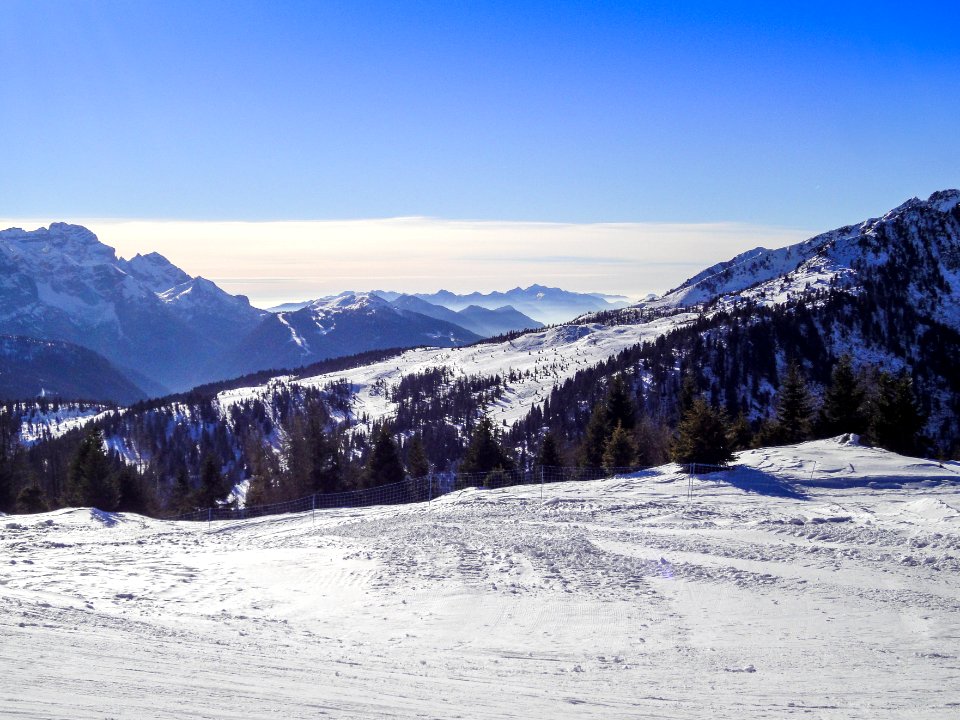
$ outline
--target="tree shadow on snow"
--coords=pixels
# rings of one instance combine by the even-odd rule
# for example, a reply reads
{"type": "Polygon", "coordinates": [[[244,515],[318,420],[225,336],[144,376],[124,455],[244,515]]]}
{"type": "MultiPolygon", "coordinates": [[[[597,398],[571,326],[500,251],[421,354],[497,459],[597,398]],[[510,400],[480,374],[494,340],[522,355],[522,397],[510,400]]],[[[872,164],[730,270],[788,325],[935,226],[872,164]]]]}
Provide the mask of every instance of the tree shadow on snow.
{"type": "Polygon", "coordinates": [[[745,467],[704,475],[700,475],[701,479],[712,479],[729,484],[745,492],[750,492],[763,495],[801,500],[810,499],[807,494],[792,484],[780,478],[753,468],[745,467]]]}

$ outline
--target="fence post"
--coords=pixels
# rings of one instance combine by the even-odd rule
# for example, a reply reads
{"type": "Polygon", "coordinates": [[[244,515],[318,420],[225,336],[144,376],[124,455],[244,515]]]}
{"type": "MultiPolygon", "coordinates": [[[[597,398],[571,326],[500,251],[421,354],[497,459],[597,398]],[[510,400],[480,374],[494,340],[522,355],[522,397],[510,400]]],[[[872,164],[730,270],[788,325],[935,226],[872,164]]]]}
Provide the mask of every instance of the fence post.
{"type": "Polygon", "coordinates": [[[312,496],[312,519],[313,525],[315,525],[315,521],[316,499],[316,494],[315,492],[312,496]]]}
{"type": "Polygon", "coordinates": [[[433,474],[431,469],[428,473],[428,505],[432,505],[432,480],[433,474]]]}
{"type": "Polygon", "coordinates": [[[208,508],[208,530],[210,529],[212,517],[212,508],[208,508]]]}
{"type": "Polygon", "coordinates": [[[540,485],[541,483],[541,501],[543,500],[544,486],[544,482],[545,468],[541,464],[540,470],[541,480],[540,485]]]}

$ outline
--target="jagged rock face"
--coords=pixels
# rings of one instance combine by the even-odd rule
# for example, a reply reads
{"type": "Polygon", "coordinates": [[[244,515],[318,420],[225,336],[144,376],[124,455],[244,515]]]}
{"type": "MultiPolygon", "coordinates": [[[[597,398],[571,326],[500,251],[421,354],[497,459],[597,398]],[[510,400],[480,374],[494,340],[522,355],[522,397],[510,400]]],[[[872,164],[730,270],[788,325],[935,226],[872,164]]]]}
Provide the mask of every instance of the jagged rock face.
{"type": "Polygon", "coordinates": [[[126,261],[118,258],[113,249],[102,243],[86,227],[58,223],[31,232],[15,229],[0,232],[0,332],[75,343],[101,354],[132,375],[143,376],[154,382],[154,389],[182,389],[213,377],[211,364],[240,334],[247,334],[266,314],[200,278],[192,278],[157,253],[126,261]]]}

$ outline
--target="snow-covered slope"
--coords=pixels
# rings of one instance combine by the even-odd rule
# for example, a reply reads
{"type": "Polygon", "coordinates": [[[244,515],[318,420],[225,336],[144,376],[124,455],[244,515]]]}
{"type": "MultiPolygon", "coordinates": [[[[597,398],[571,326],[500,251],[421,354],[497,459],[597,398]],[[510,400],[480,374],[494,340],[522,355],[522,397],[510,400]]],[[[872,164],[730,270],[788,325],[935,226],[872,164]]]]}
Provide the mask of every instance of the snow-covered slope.
{"type": "MultiPolygon", "coordinates": [[[[696,318],[695,314],[679,314],[644,324],[612,327],[598,324],[560,326],[526,334],[506,342],[484,343],[462,348],[429,348],[406,351],[397,357],[352,369],[294,380],[284,379],[278,380],[322,388],[332,382],[346,381],[354,391],[353,412],[355,416],[365,415],[372,421],[393,415],[397,410],[387,391],[404,376],[442,367],[450,369],[455,377],[469,375],[509,377],[513,373],[515,380],[507,383],[507,392],[491,409],[493,421],[511,423],[523,417],[534,405],[542,402],[555,384],[572,377],[579,370],[594,365],[624,349],[644,340],[651,340],[696,318]]],[[[272,390],[269,382],[261,386],[224,391],[218,397],[224,410],[238,400],[265,394],[272,390]]]]}
{"type": "Polygon", "coordinates": [[[81,509],[2,519],[0,532],[0,713],[5,717],[285,717],[400,718],[433,717],[561,718],[949,718],[960,708],[960,651],[960,496],[957,469],[829,441],[743,455],[740,470],[689,479],[672,466],[610,480],[455,493],[428,504],[318,512],[237,522],[181,524],[81,509]],[[824,488],[842,472],[848,481],[824,488]]]}
{"type": "Polygon", "coordinates": [[[639,306],[652,309],[686,307],[717,302],[721,306],[735,304],[749,299],[768,304],[780,303],[813,290],[834,287],[856,291],[861,275],[870,269],[890,263],[901,263],[909,273],[912,293],[921,309],[938,311],[943,321],[956,329],[960,328],[960,189],[935,192],[926,200],[912,199],[880,217],[825,233],[798,244],[775,250],[756,248],[705,270],[663,296],[639,306]]]}
{"type": "Polygon", "coordinates": [[[370,350],[423,345],[447,347],[479,341],[479,336],[457,325],[395,306],[375,294],[346,292],[336,296],[318,299],[295,311],[270,314],[235,353],[236,374],[267,368],[295,368],[328,358],[350,355],[370,350]]]}
{"type": "Polygon", "coordinates": [[[229,295],[208,281],[190,277],[156,253],[125,261],[84,227],[55,222],[50,227],[28,232],[15,228],[0,232],[0,332],[44,339],[72,342],[102,354],[136,380],[141,376],[167,388],[186,388],[201,381],[222,377],[208,366],[231,343],[251,329],[265,313],[250,306],[246,299],[229,295]]]}
{"type": "Polygon", "coordinates": [[[43,439],[60,437],[71,430],[83,427],[90,422],[106,416],[116,408],[111,406],[95,403],[45,403],[38,402],[20,403],[13,405],[11,410],[20,416],[20,443],[29,446],[43,439]]]}

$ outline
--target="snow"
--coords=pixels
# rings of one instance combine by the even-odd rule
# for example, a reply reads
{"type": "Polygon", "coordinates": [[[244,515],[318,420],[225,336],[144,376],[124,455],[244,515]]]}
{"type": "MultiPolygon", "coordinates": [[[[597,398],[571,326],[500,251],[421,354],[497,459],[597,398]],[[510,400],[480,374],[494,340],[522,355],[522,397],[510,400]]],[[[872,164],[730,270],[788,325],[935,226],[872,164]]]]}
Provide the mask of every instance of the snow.
{"type": "MultiPolygon", "coordinates": [[[[554,385],[574,376],[577,371],[590,367],[639,342],[655,340],[659,336],[696,319],[695,313],[682,313],[637,325],[606,326],[598,324],[560,326],[525,334],[510,341],[457,348],[432,348],[412,350],[380,362],[352,369],[296,380],[285,378],[279,381],[323,388],[330,382],[347,381],[354,390],[353,413],[357,417],[365,413],[371,422],[396,414],[396,405],[389,400],[390,393],[382,393],[376,385],[382,380],[389,388],[405,376],[443,366],[452,370],[455,377],[466,375],[505,376],[512,370],[520,374],[529,371],[531,375],[508,385],[505,394],[489,409],[491,417],[497,424],[505,420],[509,424],[523,418],[530,409],[546,399],[554,385]]],[[[234,403],[263,395],[278,379],[274,379],[267,385],[224,391],[217,397],[225,411],[234,403]]]]}
{"type": "Polygon", "coordinates": [[[72,430],[86,425],[109,415],[114,410],[106,406],[85,404],[74,404],[64,403],[56,410],[42,411],[38,405],[18,408],[21,416],[20,443],[27,446],[32,445],[47,436],[54,438],[59,437],[72,430]]]}
{"type": "Polygon", "coordinates": [[[276,316],[279,321],[288,329],[291,335],[291,339],[301,350],[305,354],[310,352],[309,346],[305,339],[297,333],[297,332],[287,320],[284,313],[277,313],[276,316]]]}
{"type": "Polygon", "coordinates": [[[5,717],[344,717],[657,718],[882,717],[941,718],[956,716],[960,702],[960,582],[960,499],[957,470],[835,440],[744,453],[736,470],[693,478],[688,500],[688,478],[672,466],[603,481],[453,493],[429,504],[342,510],[203,524],[176,523],[82,509],[4,518],[0,529],[0,642],[0,713],[5,717]]]}

